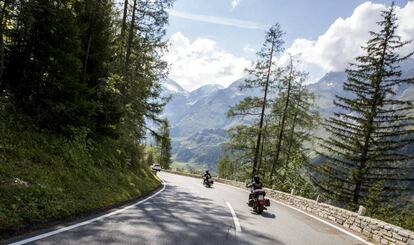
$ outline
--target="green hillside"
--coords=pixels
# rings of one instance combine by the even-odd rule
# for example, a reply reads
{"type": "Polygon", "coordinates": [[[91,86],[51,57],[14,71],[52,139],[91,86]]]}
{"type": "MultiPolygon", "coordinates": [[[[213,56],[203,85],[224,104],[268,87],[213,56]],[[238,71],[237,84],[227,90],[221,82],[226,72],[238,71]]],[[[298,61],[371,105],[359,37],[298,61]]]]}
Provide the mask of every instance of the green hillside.
{"type": "Polygon", "coordinates": [[[109,140],[100,142],[86,138],[84,133],[80,130],[76,132],[76,137],[72,140],[59,136],[35,132],[30,129],[7,127],[5,123],[0,123],[0,136],[1,140],[0,149],[0,238],[15,234],[22,229],[38,227],[49,222],[67,218],[111,206],[118,203],[133,199],[150,192],[160,186],[160,181],[150,172],[148,167],[142,166],[139,159],[133,159],[128,163],[123,158],[121,141],[109,140]]]}

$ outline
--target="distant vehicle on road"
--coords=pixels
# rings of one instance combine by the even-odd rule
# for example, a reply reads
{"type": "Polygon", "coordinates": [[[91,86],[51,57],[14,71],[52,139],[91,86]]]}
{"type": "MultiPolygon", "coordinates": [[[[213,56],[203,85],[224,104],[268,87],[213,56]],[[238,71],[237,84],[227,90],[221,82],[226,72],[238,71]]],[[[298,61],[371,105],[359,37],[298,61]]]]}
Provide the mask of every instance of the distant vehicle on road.
{"type": "Polygon", "coordinates": [[[213,179],[209,178],[203,178],[203,183],[205,187],[211,188],[214,182],[213,179]]]}
{"type": "Polygon", "coordinates": [[[203,176],[203,183],[206,187],[211,188],[211,187],[213,184],[213,182],[211,174],[210,175],[209,170],[206,170],[203,176]]]}
{"type": "Polygon", "coordinates": [[[151,167],[152,171],[156,171],[157,172],[161,171],[161,166],[158,164],[153,164],[151,167]]]}

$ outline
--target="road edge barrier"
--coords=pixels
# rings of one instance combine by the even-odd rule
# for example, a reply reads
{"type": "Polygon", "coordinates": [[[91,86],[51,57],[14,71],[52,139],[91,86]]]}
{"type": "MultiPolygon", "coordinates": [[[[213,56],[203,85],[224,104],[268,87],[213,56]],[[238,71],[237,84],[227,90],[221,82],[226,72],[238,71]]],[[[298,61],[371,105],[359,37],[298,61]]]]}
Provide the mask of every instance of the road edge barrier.
{"type": "MultiPolygon", "coordinates": [[[[265,188],[268,196],[283,203],[299,209],[307,213],[330,221],[336,224],[346,228],[365,237],[369,240],[379,244],[401,245],[405,244],[414,245],[414,232],[395,225],[390,224],[383,221],[366,216],[360,215],[358,213],[354,212],[321,202],[296,195],[271,189],[265,188]]],[[[214,178],[216,182],[222,183],[243,189],[246,189],[245,183],[233,180],[229,180],[220,178],[214,178]]],[[[201,178],[201,175],[169,170],[162,170],[170,173],[182,175],[190,177],[201,178]]]]}

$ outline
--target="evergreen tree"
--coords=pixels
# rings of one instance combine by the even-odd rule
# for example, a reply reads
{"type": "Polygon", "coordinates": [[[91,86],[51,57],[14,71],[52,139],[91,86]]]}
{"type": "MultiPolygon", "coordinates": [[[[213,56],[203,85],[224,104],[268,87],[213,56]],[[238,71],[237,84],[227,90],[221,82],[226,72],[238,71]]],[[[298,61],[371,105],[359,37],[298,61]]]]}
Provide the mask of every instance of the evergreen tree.
{"type": "MultiPolygon", "coordinates": [[[[279,96],[275,105],[281,102],[282,106],[281,110],[275,113],[280,118],[280,122],[278,124],[278,128],[276,145],[276,149],[273,163],[271,168],[270,177],[271,181],[276,169],[276,165],[279,163],[282,144],[284,136],[287,118],[288,118],[288,113],[292,112],[288,109],[292,106],[292,99],[295,87],[294,83],[297,78],[304,75],[294,70],[292,57],[290,57],[290,64],[287,69],[288,70],[286,75],[282,77],[279,88],[280,89],[279,96]]],[[[277,105],[273,108],[278,109],[277,105]]],[[[292,123],[294,126],[295,122],[292,123]]]]}
{"type": "Polygon", "coordinates": [[[382,12],[382,20],[377,23],[381,29],[377,32],[370,32],[371,37],[364,48],[365,54],[356,58],[356,62],[347,69],[348,79],[344,86],[344,90],[351,92],[354,96],[346,97],[336,96],[335,106],[343,110],[327,120],[324,128],[332,135],[321,144],[325,150],[319,153],[327,160],[313,175],[316,184],[325,192],[326,196],[354,208],[362,202],[369,195],[369,191],[378,183],[384,183],[384,190],[381,194],[390,197],[401,194],[400,192],[406,190],[408,183],[414,180],[406,175],[408,169],[412,169],[412,156],[403,154],[402,148],[413,142],[413,131],[412,102],[397,99],[393,97],[395,88],[401,84],[414,82],[413,78],[402,79],[398,64],[412,55],[400,56],[397,51],[409,42],[402,42],[396,33],[397,23],[394,4],[388,9],[382,12]]]}
{"type": "Polygon", "coordinates": [[[146,159],[146,163],[149,167],[150,166],[155,163],[154,149],[153,151],[152,147],[148,149],[147,150],[146,159]]]}
{"type": "Polygon", "coordinates": [[[114,1],[108,0],[66,0],[62,1],[42,0],[30,0],[20,1],[0,0],[0,27],[1,37],[0,56],[1,96],[10,102],[10,107],[25,118],[25,123],[36,126],[37,129],[72,136],[82,127],[88,132],[88,136],[100,141],[117,140],[117,153],[127,159],[126,164],[139,162],[142,152],[140,143],[147,129],[147,122],[151,120],[160,123],[159,115],[166,101],[160,98],[161,87],[159,81],[166,76],[166,62],[161,59],[166,44],[162,39],[168,19],[166,9],[172,6],[172,0],[152,1],[137,0],[135,7],[131,9],[131,1],[125,1],[125,15],[117,15],[114,1]],[[127,45],[129,50],[128,64],[125,64],[127,45]],[[129,43],[121,40],[131,40],[129,43]],[[121,46],[124,52],[119,52],[121,46]],[[123,24],[124,31],[120,30],[123,24]]]}
{"type": "Polygon", "coordinates": [[[255,97],[249,97],[245,99],[233,108],[231,108],[228,114],[231,117],[242,115],[257,114],[259,111],[259,118],[257,132],[257,138],[253,158],[252,175],[256,174],[258,170],[258,166],[263,133],[264,120],[266,111],[266,107],[268,103],[270,90],[277,80],[279,73],[279,69],[276,65],[275,60],[276,56],[282,52],[284,42],[282,38],[283,34],[284,34],[277,22],[276,24],[272,26],[266,34],[262,49],[257,53],[258,57],[258,60],[251,69],[248,70],[249,76],[242,88],[259,88],[264,91],[263,98],[255,97]]]}
{"type": "Polygon", "coordinates": [[[302,84],[306,81],[307,75],[296,69],[292,62],[287,68],[287,72],[281,80],[279,94],[278,98],[272,108],[271,117],[269,121],[269,134],[274,136],[269,139],[268,143],[273,149],[268,153],[270,156],[267,160],[270,171],[270,179],[271,183],[277,186],[291,181],[287,177],[288,173],[293,170],[290,166],[292,160],[296,168],[293,169],[299,177],[301,169],[308,160],[309,151],[306,150],[304,145],[312,143],[311,131],[317,125],[319,116],[314,110],[314,95],[302,84]],[[276,178],[272,177],[276,174],[276,178]]]}
{"type": "Polygon", "coordinates": [[[217,168],[218,176],[221,178],[230,179],[234,179],[235,176],[234,175],[236,171],[235,167],[235,163],[226,155],[224,155],[224,156],[220,158],[217,164],[217,168]]]}
{"type": "Polygon", "coordinates": [[[163,121],[158,117],[167,100],[159,98],[161,89],[160,80],[166,77],[166,70],[167,66],[166,62],[161,59],[162,54],[166,47],[166,43],[162,39],[165,33],[165,25],[168,21],[168,14],[165,10],[172,6],[172,0],[146,1],[135,0],[131,2],[125,1],[124,12],[127,16],[123,15],[120,24],[121,33],[117,36],[118,43],[116,48],[117,52],[113,68],[115,73],[120,75],[113,78],[114,83],[121,96],[121,102],[123,110],[122,123],[118,128],[125,131],[126,136],[133,138],[142,138],[147,130],[157,133],[146,126],[146,122],[150,120],[159,124],[163,121]],[[131,131],[135,133],[130,134],[131,131]]]}
{"type": "MultiPolygon", "coordinates": [[[[301,168],[307,159],[303,150],[303,142],[310,140],[309,134],[310,129],[314,127],[317,116],[311,110],[313,103],[313,95],[302,85],[306,78],[306,74],[296,69],[292,57],[290,64],[285,67],[277,66],[274,61],[275,56],[282,51],[283,40],[279,25],[275,25],[267,34],[263,49],[258,54],[259,60],[249,72],[249,77],[241,87],[243,89],[259,88],[263,90],[265,96],[261,97],[249,96],[228,110],[228,117],[240,117],[249,123],[239,125],[229,130],[229,139],[228,144],[232,155],[231,160],[240,163],[244,172],[248,163],[253,163],[253,174],[258,174],[264,177],[267,184],[276,184],[275,179],[280,183],[284,183],[290,162],[292,153],[296,152],[301,156],[296,159],[302,159],[301,168]],[[274,178],[277,170],[278,177],[274,178]]],[[[303,169],[297,168],[298,173],[303,169]]]]}
{"type": "Polygon", "coordinates": [[[90,126],[90,118],[93,111],[93,103],[88,98],[87,87],[78,79],[81,73],[80,48],[79,34],[75,16],[72,9],[73,1],[58,1],[32,0],[30,1],[21,1],[15,22],[15,28],[11,32],[8,46],[7,67],[4,72],[4,87],[12,94],[15,104],[22,112],[31,117],[38,126],[56,131],[61,131],[71,126],[90,126]]]}
{"type": "Polygon", "coordinates": [[[277,188],[285,190],[283,186],[288,186],[289,182],[287,176],[290,170],[290,175],[297,174],[299,176],[303,166],[307,161],[307,152],[304,147],[305,142],[309,144],[312,140],[310,136],[311,129],[313,129],[317,123],[318,115],[312,111],[314,104],[314,97],[303,84],[308,76],[305,73],[297,69],[292,58],[290,64],[281,70],[280,79],[278,85],[278,94],[273,103],[266,120],[265,141],[262,148],[260,170],[261,175],[268,177],[266,181],[277,188]],[[290,167],[294,158],[295,168],[290,167]],[[292,172],[293,170],[298,172],[292,172]]]}
{"type": "Polygon", "coordinates": [[[234,166],[235,171],[233,175],[236,179],[243,180],[243,181],[248,178],[251,178],[251,164],[253,161],[256,143],[257,131],[258,123],[250,125],[238,125],[229,129],[228,132],[229,139],[226,143],[226,151],[228,148],[228,153],[230,157],[230,161],[225,161],[221,164],[229,164],[234,166]]]}
{"type": "Polygon", "coordinates": [[[172,162],[171,157],[171,142],[169,124],[168,120],[165,119],[161,125],[160,132],[160,137],[158,137],[159,154],[159,162],[162,168],[167,169],[169,169],[172,162]]]}
{"type": "MultiPolygon", "coordinates": [[[[304,165],[307,161],[307,152],[304,148],[304,143],[311,141],[310,132],[312,128],[316,125],[318,116],[312,111],[314,100],[314,96],[302,85],[306,79],[306,74],[298,70],[292,61],[287,67],[279,69],[279,78],[275,86],[278,90],[277,97],[272,99],[268,100],[269,108],[265,117],[262,130],[262,137],[261,146],[259,154],[258,174],[264,177],[265,182],[278,188],[284,190],[293,184],[291,176],[297,174],[297,180],[301,179],[304,165]]],[[[232,155],[231,160],[235,163],[240,163],[245,167],[245,163],[252,162],[256,148],[256,143],[257,130],[259,122],[256,121],[252,124],[247,124],[239,125],[229,130],[229,137],[228,146],[232,155]]],[[[260,116],[261,104],[260,98],[248,97],[228,111],[230,116],[242,116],[245,118],[260,116]]],[[[309,186],[308,178],[304,176],[302,179],[306,180],[309,186]]]]}
{"type": "Polygon", "coordinates": [[[75,4],[75,10],[81,45],[80,59],[82,62],[82,73],[79,78],[88,87],[89,99],[95,102],[94,114],[91,119],[95,130],[99,134],[107,134],[114,136],[113,126],[119,123],[122,110],[119,96],[114,90],[113,85],[110,81],[110,68],[113,50],[112,42],[114,38],[112,17],[114,17],[112,1],[108,0],[91,0],[89,1],[77,1],[75,4]]]}
{"type": "Polygon", "coordinates": [[[3,90],[3,75],[5,67],[5,58],[6,54],[5,45],[5,36],[7,37],[8,36],[7,29],[7,24],[9,24],[11,19],[10,13],[12,13],[16,8],[17,3],[18,5],[18,1],[15,2],[10,0],[2,0],[4,1],[0,1],[0,10],[1,8],[0,17],[0,94],[3,90]]]}

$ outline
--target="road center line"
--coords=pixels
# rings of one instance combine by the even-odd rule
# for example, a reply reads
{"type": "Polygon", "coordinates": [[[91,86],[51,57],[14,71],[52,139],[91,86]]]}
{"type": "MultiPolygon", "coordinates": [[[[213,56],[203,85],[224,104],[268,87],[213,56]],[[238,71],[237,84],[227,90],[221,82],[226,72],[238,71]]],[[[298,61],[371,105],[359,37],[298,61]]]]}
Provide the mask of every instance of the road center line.
{"type": "Polygon", "coordinates": [[[226,201],[226,203],[228,207],[229,208],[232,215],[235,226],[235,228],[236,232],[241,232],[241,227],[238,219],[235,212],[230,203],[226,201]]]}
{"type": "Polygon", "coordinates": [[[44,238],[48,237],[67,231],[71,230],[78,227],[83,226],[108,217],[122,212],[126,210],[137,206],[145,202],[161,193],[161,192],[165,190],[166,186],[166,184],[163,180],[162,185],[163,185],[162,189],[151,195],[133,204],[109,213],[88,220],[75,224],[68,226],[49,232],[25,239],[17,242],[11,243],[8,245],[21,245],[36,241],[44,238]]]}

